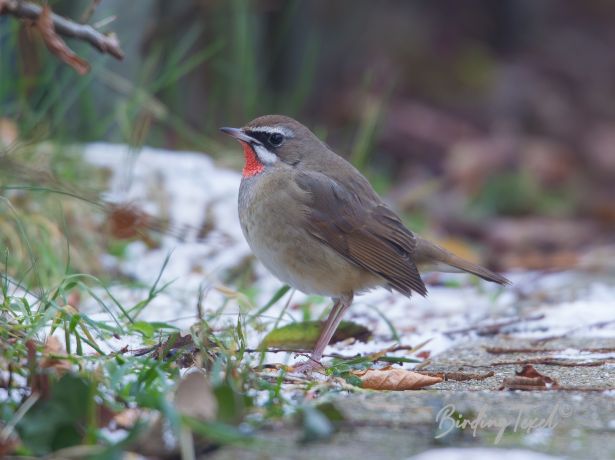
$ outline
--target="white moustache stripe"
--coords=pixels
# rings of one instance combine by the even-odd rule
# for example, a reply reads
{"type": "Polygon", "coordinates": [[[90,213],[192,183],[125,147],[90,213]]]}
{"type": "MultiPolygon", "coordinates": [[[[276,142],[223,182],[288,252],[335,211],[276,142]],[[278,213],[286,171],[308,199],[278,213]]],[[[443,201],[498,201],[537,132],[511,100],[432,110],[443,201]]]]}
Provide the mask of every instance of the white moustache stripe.
{"type": "Polygon", "coordinates": [[[260,145],[253,145],[256,154],[261,162],[265,165],[273,165],[277,160],[277,156],[269,151],[264,146],[260,145]]]}
{"type": "Polygon", "coordinates": [[[261,132],[269,134],[278,133],[282,135],[287,138],[293,137],[293,132],[289,129],[282,126],[260,126],[256,127],[251,127],[247,128],[248,131],[253,132],[261,132]]]}

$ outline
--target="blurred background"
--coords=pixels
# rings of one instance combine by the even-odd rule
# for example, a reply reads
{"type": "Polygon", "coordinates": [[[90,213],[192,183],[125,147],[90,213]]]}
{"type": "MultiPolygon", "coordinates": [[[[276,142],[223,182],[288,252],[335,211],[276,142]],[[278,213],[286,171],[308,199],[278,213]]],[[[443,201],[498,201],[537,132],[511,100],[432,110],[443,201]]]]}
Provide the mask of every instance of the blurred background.
{"type": "MultiPolygon", "coordinates": [[[[0,143],[52,141],[56,145],[104,141],[204,152],[226,166],[240,168],[242,159],[235,146],[218,135],[218,126],[241,126],[255,116],[279,112],[299,119],[366,174],[377,190],[400,210],[411,229],[428,234],[463,255],[480,258],[493,268],[559,269],[573,266],[613,242],[615,225],[615,10],[610,1],[514,0],[420,1],[350,1],[216,0],[49,1],[53,10],[78,22],[81,17],[104,32],[115,32],[127,57],[120,61],[101,55],[84,43],[68,39],[69,45],[92,66],[84,77],[52,55],[28,23],[0,15],[0,143]],[[92,17],[84,17],[92,4],[97,4],[92,17]]],[[[89,180],[59,150],[57,160],[46,165],[61,179],[83,188],[89,180]]]]}

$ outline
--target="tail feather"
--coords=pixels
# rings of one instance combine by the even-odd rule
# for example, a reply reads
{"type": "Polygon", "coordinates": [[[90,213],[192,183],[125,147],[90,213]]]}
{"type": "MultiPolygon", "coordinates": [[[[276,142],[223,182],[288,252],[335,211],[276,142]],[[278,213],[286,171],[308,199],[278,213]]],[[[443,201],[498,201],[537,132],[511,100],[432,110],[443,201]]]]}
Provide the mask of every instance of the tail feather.
{"type": "Polygon", "coordinates": [[[417,237],[417,244],[415,254],[415,259],[418,266],[423,269],[447,272],[448,271],[459,271],[471,273],[485,280],[503,285],[507,285],[512,284],[508,279],[501,275],[481,266],[468,261],[427,240],[417,237]]]}

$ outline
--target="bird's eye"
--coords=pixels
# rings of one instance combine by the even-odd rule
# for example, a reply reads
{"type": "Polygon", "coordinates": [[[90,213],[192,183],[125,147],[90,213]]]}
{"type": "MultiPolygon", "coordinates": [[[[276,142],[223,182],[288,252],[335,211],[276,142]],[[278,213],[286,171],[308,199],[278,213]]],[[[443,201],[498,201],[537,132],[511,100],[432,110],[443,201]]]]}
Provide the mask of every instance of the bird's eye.
{"type": "Polygon", "coordinates": [[[272,146],[277,147],[281,145],[284,140],[284,136],[282,134],[278,133],[272,133],[269,137],[268,141],[272,146]]]}

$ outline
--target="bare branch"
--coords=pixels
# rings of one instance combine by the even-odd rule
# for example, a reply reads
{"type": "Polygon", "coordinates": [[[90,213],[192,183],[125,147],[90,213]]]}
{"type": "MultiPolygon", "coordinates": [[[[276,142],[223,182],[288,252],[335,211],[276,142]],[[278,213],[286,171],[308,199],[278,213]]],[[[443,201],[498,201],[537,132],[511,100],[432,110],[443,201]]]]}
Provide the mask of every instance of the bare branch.
{"type": "Polygon", "coordinates": [[[81,75],[88,73],[90,69],[90,65],[69,48],[64,41],[55,31],[51,15],[51,9],[46,5],[43,10],[43,12],[39,17],[35,23],[48,49],[60,59],[71,66],[81,75]]]}
{"type": "MultiPolygon", "coordinates": [[[[118,39],[114,34],[104,35],[89,25],[76,23],[59,15],[51,13],[51,18],[56,32],[61,35],[81,40],[90,44],[102,53],[109,54],[119,60],[124,59],[124,53],[121,48],[118,39]]],[[[0,15],[7,14],[22,19],[37,20],[43,11],[43,7],[27,1],[13,0],[0,0],[0,15]]]]}

